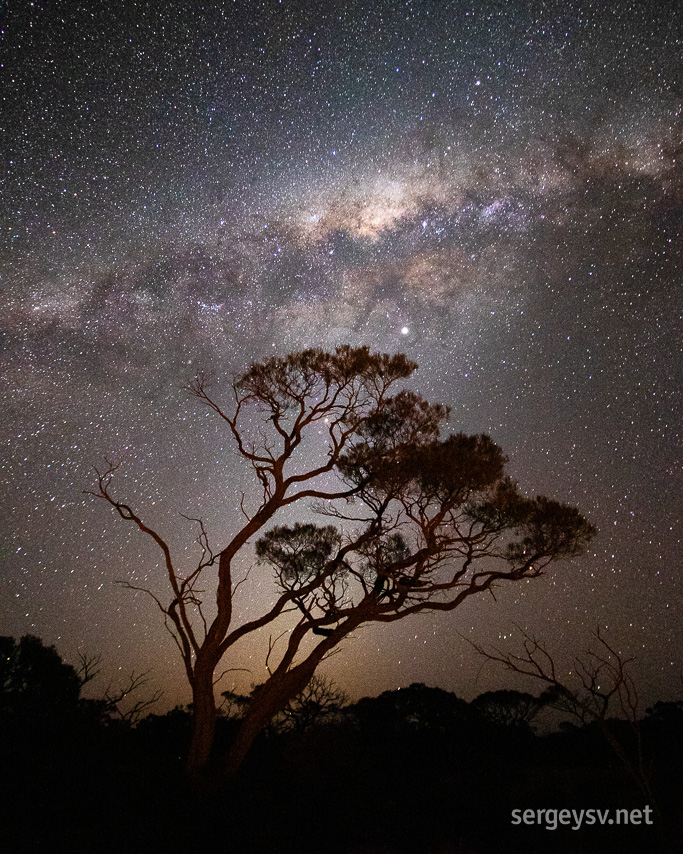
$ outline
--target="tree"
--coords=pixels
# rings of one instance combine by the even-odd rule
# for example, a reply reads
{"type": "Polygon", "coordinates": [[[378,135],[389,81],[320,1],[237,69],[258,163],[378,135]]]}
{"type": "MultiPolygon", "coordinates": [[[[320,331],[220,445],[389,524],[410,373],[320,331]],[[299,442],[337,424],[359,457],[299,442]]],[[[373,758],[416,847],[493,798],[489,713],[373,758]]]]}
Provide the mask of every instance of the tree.
{"type": "Polygon", "coordinates": [[[18,642],[12,637],[0,637],[0,722],[4,727],[19,726],[28,729],[59,723],[64,719],[77,714],[82,683],[76,670],[71,666],[63,662],[54,646],[44,646],[40,639],[31,635],[25,635],[18,642]]]}
{"type": "Polygon", "coordinates": [[[457,728],[469,728],[472,721],[468,704],[454,694],[440,688],[430,687],[422,683],[413,683],[408,687],[384,692],[377,697],[361,699],[354,707],[354,711],[361,723],[362,728],[375,734],[378,730],[383,731],[385,737],[389,735],[404,736],[408,734],[427,733],[438,738],[440,742],[452,735],[457,728]]]}
{"type": "Polygon", "coordinates": [[[637,689],[630,672],[633,657],[626,657],[607,641],[598,628],[595,633],[596,648],[576,657],[573,664],[573,681],[561,678],[554,658],[544,642],[523,631],[523,653],[510,653],[495,649],[487,649],[471,642],[476,651],[485,658],[498,663],[515,673],[534,678],[547,686],[539,701],[572,716],[584,725],[591,724],[598,729],[632,780],[655,810],[659,814],[651,779],[651,771],[644,755],[641,728],[638,715],[639,701],[637,689]],[[611,725],[610,714],[614,710],[628,723],[633,745],[632,752],[611,725]]]}
{"type": "MultiPolygon", "coordinates": [[[[333,715],[340,713],[348,705],[348,697],[334,682],[316,673],[300,693],[291,699],[282,710],[277,719],[273,721],[273,728],[282,732],[294,732],[307,730],[333,715]]],[[[245,715],[262,685],[252,685],[250,696],[227,690],[220,693],[224,699],[219,709],[225,717],[233,720],[240,719],[245,715]]]]}
{"type": "Polygon", "coordinates": [[[336,714],[340,713],[348,703],[348,698],[344,692],[336,686],[334,682],[316,673],[301,692],[289,701],[282,711],[281,729],[288,731],[301,731],[309,729],[336,714]]]}
{"type": "Polygon", "coordinates": [[[276,664],[274,643],[268,653],[269,676],[251,702],[220,773],[230,778],[243,761],[255,737],[310,681],[321,661],[362,624],[389,623],[426,611],[449,611],[500,583],[539,577],[553,560],[580,554],[595,532],[577,510],[544,497],[525,498],[504,472],[506,458],[489,436],[456,434],[440,439],[440,428],[449,410],[399,386],[418,366],[404,355],[370,354],[369,349],[344,346],[331,353],[313,349],[256,363],[231,383],[232,401],[228,409],[210,392],[211,380],[199,374],[188,389],[193,396],[213,410],[229,432],[242,459],[252,470],[260,492],[252,508],[242,495],[242,521],[231,539],[214,551],[202,521],[198,519],[200,556],[196,565],[184,574],[177,565],[165,538],[113,493],[114,463],[98,475],[96,494],[156,543],[162,554],[171,594],[167,603],[153,596],[181,654],[193,701],[193,734],[188,760],[188,772],[197,782],[207,775],[216,725],[214,684],[221,662],[246,635],[271,626],[287,613],[295,616],[276,664]],[[233,579],[234,558],[257,536],[256,551],[261,565],[273,568],[278,595],[274,605],[256,618],[241,622],[233,607],[235,589],[247,579],[233,579]],[[299,523],[264,529],[280,510],[309,501],[338,524],[299,523]],[[205,620],[197,581],[209,573],[215,584],[215,616],[205,620]]]}
{"type": "Polygon", "coordinates": [[[527,693],[514,690],[505,689],[482,693],[472,701],[472,705],[488,722],[500,726],[529,732],[531,722],[547,702],[547,697],[537,697],[527,693]]]}
{"type": "Polygon", "coordinates": [[[110,682],[100,699],[85,699],[80,695],[83,688],[100,674],[101,657],[79,653],[78,669],[64,662],[54,646],[45,646],[40,638],[27,634],[17,641],[12,637],[0,637],[0,723],[6,726],[19,726],[26,730],[62,724],[66,720],[74,723],[88,719],[92,722],[100,723],[117,719],[129,724],[135,724],[163,694],[160,690],[145,698],[139,699],[139,690],[148,683],[147,675],[131,673],[124,687],[114,688],[110,682]]]}

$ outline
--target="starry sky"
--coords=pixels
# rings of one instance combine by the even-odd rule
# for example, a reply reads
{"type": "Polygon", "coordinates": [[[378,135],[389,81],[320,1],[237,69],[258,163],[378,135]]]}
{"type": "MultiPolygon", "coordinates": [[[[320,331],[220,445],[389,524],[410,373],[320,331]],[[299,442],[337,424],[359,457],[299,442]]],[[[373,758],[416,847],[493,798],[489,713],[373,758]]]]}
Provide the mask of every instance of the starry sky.
{"type": "MultiPolygon", "coordinates": [[[[325,668],[353,698],[420,681],[471,696],[511,684],[511,676],[484,666],[464,638],[514,649],[522,627],[546,638],[566,670],[598,624],[621,651],[637,656],[637,677],[645,697],[670,698],[679,692],[683,661],[682,587],[680,570],[681,416],[681,18],[675,2],[353,2],[126,2],[98,4],[60,0],[7,0],[0,5],[2,371],[1,378],[2,464],[0,603],[3,634],[37,634],[73,661],[78,650],[102,654],[108,673],[150,670],[168,705],[188,699],[179,660],[151,599],[116,585],[121,580],[164,593],[163,574],[154,548],[104,505],[84,495],[105,455],[122,462],[116,492],[167,535],[182,565],[192,565],[196,532],[179,514],[201,516],[217,549],[236,527],[239,490],[253,487],[219,422],[182,390],[197,369],[209,369],[226,379],[267,355],[347,343],[407,354],[421,365],[410,387],[451,407],[450,429],[489,433],[510,457],[510,471],[525,492],[546,494],[579,507],[600,530],[588,553],[535,581],[502,589],[449,615],[425,615],[384,628],[363,628],[325,668]]],[[[264,678],[265,635],[246,645],[228,665],[251,669],[225,678],[224,687],[242,689],[264,678]]],[[[240,590],[239,608],[247,615],[262,609],[275,595],[269,570],[261,566],[240,590]]]]}

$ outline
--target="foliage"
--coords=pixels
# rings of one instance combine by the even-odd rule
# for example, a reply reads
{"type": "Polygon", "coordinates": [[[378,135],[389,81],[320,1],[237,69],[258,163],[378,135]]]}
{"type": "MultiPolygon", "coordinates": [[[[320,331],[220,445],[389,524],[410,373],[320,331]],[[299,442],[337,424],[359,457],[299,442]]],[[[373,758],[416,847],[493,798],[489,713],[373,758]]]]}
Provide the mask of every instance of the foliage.
{"type": "Polygon", "coordinates": [[[435,737],[456,732],[470,725],[473,719],[467,703],[452,693],[439,688],[430,687],[420,683],[414,683],[406,688],[384,692],[376,698],[362,698],[353,709],[363,728],[400,735],[428,732],[435,737]]]}
{"type": "Polygon", "coordinates": [[[39,638],[26,634],[18,641],[11,637],[0,637],[0,721],[5,725],[42,721],[52,721],[76,712],[79,705],[81,682],[75,669],[62,661],[54,646],[45,646],[39,638]]]}
{"type": "MultiPolygon", "coordinates": [[[[316,673],[300,693],[291,699],[272,723],[272,728],[276,731],[282,732],[305,731],[342,711],[348,705],[348,697],[334,682],[316,673]]],[[[262,685],[254,685],[249,696],[228,690],[220,693],[224,700],[221,706],[221,711],[227,718],[240,719],[246,715],[251,704],[257,697],[262,685]]]]}
{"type": "Polygon", "coordinates": [[[528,693],[505,689],[503,690],[491,691],[483,693],[473,700],[472,706],[480,712],[486,720],[501,726],[522,729],[527,728],[547,701],[543,696],[537,697],[528,693]]]}

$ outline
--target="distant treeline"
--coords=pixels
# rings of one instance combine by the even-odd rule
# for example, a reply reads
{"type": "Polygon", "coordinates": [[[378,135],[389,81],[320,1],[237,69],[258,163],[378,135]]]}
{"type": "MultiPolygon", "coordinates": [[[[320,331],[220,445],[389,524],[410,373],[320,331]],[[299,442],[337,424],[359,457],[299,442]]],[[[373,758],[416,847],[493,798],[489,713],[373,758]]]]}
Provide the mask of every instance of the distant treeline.
{"type": "MultiPolygon", "coordinates": [[[[636,727],[623,720],[609,719],[609,734],[624,752],[645,755],[659,809],[653,824],[554,829],[511,822],[513,809],[641,809],[646,805],[604,732],[594,725],[564,723],[557,732],[537,734],[532,725],[543,708],[554,704],[552,693],[538,697],[513,690],[488,692],[469,703],[442,689],[416,684],[351,704],[336,686],[318,676],[259,739],[237,783],[224,791],[202,797],[191,793],[184,780],[184,754],[190,737],[191,709],[180,706],[165,714],[147,713],[147,701],[134,695],[145,688],[133,679],[124,690],[103,692],[102,699],[83,699],[82,687],[94,677],[96,662],[83,660],[79,670],[63,662],[55,649],[28,635],[19,641],[0,637],[0,763],[5,817],[0,823],[0,852],[35,854],[42,851],[98,852],[200,852],[212,850],[248,854],[414,852],[487,854],[501,851],[606,852],[675,851],[683,810],[683,702],[659,702],[646,711],[636,727]]],[[[216,749],[222,752],[234,736],[250,697],[225,691],[216,749]]]]}

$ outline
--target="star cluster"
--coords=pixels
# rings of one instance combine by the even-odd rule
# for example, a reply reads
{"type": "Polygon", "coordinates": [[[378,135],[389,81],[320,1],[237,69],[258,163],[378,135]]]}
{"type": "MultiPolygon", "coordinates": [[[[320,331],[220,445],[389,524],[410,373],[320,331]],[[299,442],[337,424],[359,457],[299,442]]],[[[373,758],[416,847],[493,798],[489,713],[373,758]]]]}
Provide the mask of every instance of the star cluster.
{"type": "MultiPolygon", "coordinates": [[[[639,679],[653,697],[674,691],[681,671],[680,488],[681,143],[680,16],[675,4],[540,2],[272,2],[88,4],[38,1],[2,7],[2,266],[4,475],[1,600],[4,634],[38,634],[69,657],[79,649],[102,653],[112,666],[152,668],[173,701],[185,698],[179,664],[148,599],[115,586],[118,579],[164,592],[157,554],[131,530],[83,494],[104,455],[122,461],[119,492],[168,534],[179,554],[192,561],[194,534],[176,514],[201,515],[217,547],[239,515],[239,490],[251,487],[220,427],[181,390],[198,368],[227,377],[265,355],[347,343],[406,353],[421,365],[414,384],[423,395],[451,406],[451,429],[490,433],[510,457],[512,473],[522,486],[578,505],[601,531],[590,553],[535,583],[465,607],[450,618],[426,616],[390,629],[366,629],[327,668],[351,694],[372,693],[412,681],[432,682],[467,696],[501,683],[498,674],[478,675],[479,665],[460,636],[514,645],[520,624],[544,637],[565,656],[581,651],[596,625],[639,660],[639,679]]],[[[257,609],[274,594],[263,568],[243,595],[244,610],[257,609]]],[[[263,679],[263,651],[255,644],[238,664],[253,669],[246,682],[263,679]]]]}

